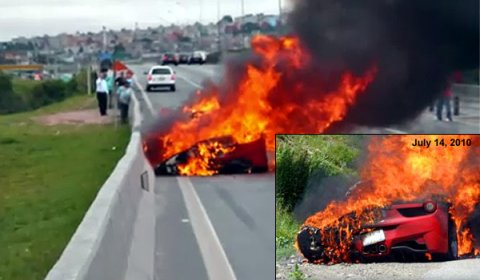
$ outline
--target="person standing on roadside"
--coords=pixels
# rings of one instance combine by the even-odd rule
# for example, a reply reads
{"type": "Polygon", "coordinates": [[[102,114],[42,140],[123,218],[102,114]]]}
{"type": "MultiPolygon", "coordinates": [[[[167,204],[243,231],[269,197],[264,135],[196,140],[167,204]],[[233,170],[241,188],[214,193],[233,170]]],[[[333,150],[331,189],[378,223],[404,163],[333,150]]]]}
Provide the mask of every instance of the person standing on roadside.
{"type": "Polygon", "coordinates": [[[452,116],[451,103],[453,95],[452,88],[454,83],[459,82],[460,82],[461,78],[461,73],[457,71],[452,74],[448,79],[448,81],[447,86],[439,100],[437,102],[437,120],[442,121],[443,109],[443,107],[446,107],[447,115],[447,121],[451,122],[453,121],[452,116]]]}
{"type": "Polygon", "coordinates": [[[126,81],[125,75],[124,72],[121,72],[119,76],[119,77],[116,78],[115,83],[116,87],[119,87],[124,85],[126,81]]]}
{"type": "Polygon", "coordinates": [[[107,107],[108,97],[109,93],[108,86],[106,79],[106,72],[101,72],[96,81],[96,92],[99,110],[101,116],[106,116],[107,114],[107,107]]]}
{"type": "MultiPolygon", "coordinates": [[[[114,75],[112,70],[108,70],[105,80],[106,80],[108,88],[108,92],[111,93],[112,93],[114,88],[115,80],[113,76],[114,75]]],[[[110,94],[108,100],[108,108],[112,109],[113,107],[113,94],[110,94]]]]}
{"type": "Polygon", "coordinates": [[[126,79],[123,70],[115,80],[115,85],[116,93],[115,98],[117,102],[117,107],[119,110],[120,106],[119,98],[121,91],[123,91],[125,88],[126,79]]]}
{"type": "Polygon", "coordinates": [[[134,94],[131,85],[128,81],[124,83],[124,89],[119,92],[119,103],[121,119],[122,123],[128,123],[128,118],[129,106],[132,94],[133,95],[134,94]]]}

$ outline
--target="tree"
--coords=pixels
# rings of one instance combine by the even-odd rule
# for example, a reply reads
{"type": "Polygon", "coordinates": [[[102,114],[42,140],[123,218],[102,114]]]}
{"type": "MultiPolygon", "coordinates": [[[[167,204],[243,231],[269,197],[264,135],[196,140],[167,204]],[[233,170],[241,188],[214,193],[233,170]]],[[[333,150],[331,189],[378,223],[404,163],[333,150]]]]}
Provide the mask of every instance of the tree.
{"type": "Polygon", "coordinates": [[[224,17],[223,15],[222,22],[233,23],[233,19],[232,16],[228,15],[225,15],[224,17]]]}
{"type": "Polygon", "coordinates": [[[19,97],[14,94],[11,79],[9,76],[1,72],[0,73],[0,87],[1,91],[0,98],[0,114],[3,114],[10,113],[17,109],[17,107],[19,103],[20,102],[19,97]]]}
{"type": "Polygon", "coordinates": [[[114,53],[121,53],[125,52],[125,48],[122,43],[118,43],[120,44],[115,45],[114,49],[114,53]]]}

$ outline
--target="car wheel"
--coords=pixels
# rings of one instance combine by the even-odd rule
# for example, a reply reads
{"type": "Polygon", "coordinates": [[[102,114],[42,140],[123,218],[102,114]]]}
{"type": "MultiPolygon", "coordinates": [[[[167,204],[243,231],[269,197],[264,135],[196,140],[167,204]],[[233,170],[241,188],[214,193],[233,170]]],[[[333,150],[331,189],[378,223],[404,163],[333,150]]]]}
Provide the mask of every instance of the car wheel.
{"type": "Polygon", "coordinates": [[[447,255],[447,259],[450,260],[454,260],[458,259],[458,246],[457,233],[456,226],[453,220],[450,217],[449,221],[449,225],[448,242],[449,250],[447,255]]]}
{"type": "Polygon", "coordinates": [[[146,87],[146,92],[150,92],[151,91],[151,87],[149,86],[146,87]]]}
{"type": "Polygon", "coordinates": [[[176,91],[176,87],[177,86],[173,85],[170,87],[171,91],[175,92],[176,91]]]}
{"type": "Polygon", "coordinates": [[[449,217],[448,228],[448,250],[447,254],[432,254],[432,260],[435,261],[449,261],[458,259],[458,244],[456,231],[456,227],[454,221],[450,218],[449,217]]]}
{"type": "Polygon", "coordinates": [[[324,257],[324,250],[321,244],[321,237],[319,232],[316,228],[305,227],[298,233],[297,238],[297,243],[302,254],[307,260],[311,263],[318,261],[324,257]]]}

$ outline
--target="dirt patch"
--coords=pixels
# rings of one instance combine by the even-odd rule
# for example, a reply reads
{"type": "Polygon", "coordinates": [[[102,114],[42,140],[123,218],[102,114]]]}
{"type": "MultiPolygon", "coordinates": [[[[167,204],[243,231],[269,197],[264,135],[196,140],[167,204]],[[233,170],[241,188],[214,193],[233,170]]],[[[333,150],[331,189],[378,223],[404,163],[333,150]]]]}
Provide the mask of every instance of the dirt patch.
{"type": "Polygon", "coordinates": [[[54,114],[35,117],[34,120],[44,125],[51,126],[63,124],[79,125],[90,124],[106,124],[114,122],[114,118],[115,117],[111,116],[112,112],[106,116],[101,116],[97,109],[92,109],[88,110],[83,110],[67,112],[58,113],[54,114]]]}

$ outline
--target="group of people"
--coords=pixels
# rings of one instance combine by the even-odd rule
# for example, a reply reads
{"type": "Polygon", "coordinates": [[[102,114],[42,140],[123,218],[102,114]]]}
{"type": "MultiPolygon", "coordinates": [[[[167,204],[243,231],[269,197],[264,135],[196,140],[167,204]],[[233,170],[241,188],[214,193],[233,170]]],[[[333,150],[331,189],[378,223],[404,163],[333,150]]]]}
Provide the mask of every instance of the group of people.
{"type": "Polygon", "coordinates": [[[120,116],[122,123],[128,123],[128,118],[129,106],[131,97],[134,93],[131,87],[132,80],[125,77],[125,73],[121,72],[119,77],[117,77],[113,82],[113,78],[107,74],[107,71],[102,71],[98,76],[96,83],[96,93],[100,115],[105,117],[107,114],[107,104],[109,108],[113,108],[113,100],[116,99],[117,101],[117,107],[120,111],[120,116]],[[114,94],[114,85],[115,83],[116,94],[114,94]]]}

